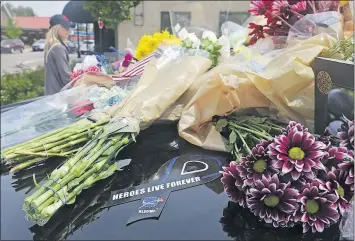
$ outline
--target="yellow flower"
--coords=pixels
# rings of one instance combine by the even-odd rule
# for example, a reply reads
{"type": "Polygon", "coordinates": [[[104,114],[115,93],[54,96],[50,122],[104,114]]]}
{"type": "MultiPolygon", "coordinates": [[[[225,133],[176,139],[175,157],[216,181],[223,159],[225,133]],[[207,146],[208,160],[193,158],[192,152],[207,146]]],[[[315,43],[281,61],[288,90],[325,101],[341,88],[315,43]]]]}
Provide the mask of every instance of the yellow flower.
{"type": "Polygon", "coordinates": [[[143,35],[139,41],[141,43],[145,43],[150,41],[152,37],[151,35],[143,35]]]}
{"type": "Polygon", "coordinates": [[[158,32],[157,32],[153,34],[153,38],[158,41],[162,41],[164,37],[162,33],[158,32]]]}
{"type": "Polygon", "coordinates": [[[153,49],[155,50],[159,45],[161,42],[161,40],[159,39],[152,38],[148,44],[148,46],[149,46],[153,49]]]}
{"type": "Polygon", "coordinates": [[[345,5],[350,1],[348,0],[341,0],[343,1],[339,1],[339,7],[343,7],[345,5]]]}
{"type": "Polygon", "coordinates": [[[170,35],[169,31],[165,30],[163,31],[162,32],[163,38],[166,39],[170,37],[170,35]]]}
{"type": "Polygon", "coordinates": [[[141,60],[143,57],[143,55],[141,51],[136,51],[135,53],[135,57],[137,60],[141,60]]]}

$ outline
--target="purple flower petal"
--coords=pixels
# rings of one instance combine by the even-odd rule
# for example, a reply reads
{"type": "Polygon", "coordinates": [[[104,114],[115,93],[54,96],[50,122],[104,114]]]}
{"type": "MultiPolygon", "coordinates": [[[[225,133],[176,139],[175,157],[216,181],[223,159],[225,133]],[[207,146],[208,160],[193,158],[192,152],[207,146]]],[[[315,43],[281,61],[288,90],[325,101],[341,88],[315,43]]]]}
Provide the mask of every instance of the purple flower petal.
{"type": "Polygon", "coordinates": [[[298,180],[301,175],[301,173],[297,171],[292,171],[291,174],[293,180],[298,180]]]}
{"type": "Polygon", "coordinates": [[[323,232],[324,228],[324,223],[318,220],[314,223],[314,225],[315,227],[318,232],[323,232]]]}
{"type": "Polygon", "coordinates": [[[302,132],[300,131],[296,131],[292,137],[292,144],[297,146],[301,144],[300,143],[302,142],[302,132]]]}
{"type": "Polygon", "coordinates": [[[271,160],[271,165],[272,167],[277,169],[281,169],[283,165],[283,162],[279,160],[271,160]]]}
{"type": "Polygon", "coordinates": [[[293,167],[292,163],[291,163],[288,161],[287,161],[283,164],[281,173],[284,174],[288,173],[292,171],[293,167]]]}
{"type": "Polygon", "coordinates": [[[324,152],[317,150],[315,151],[308,151],[306,155],[307,158],[314,160],[320,158],[324,156],[324,152]]]}

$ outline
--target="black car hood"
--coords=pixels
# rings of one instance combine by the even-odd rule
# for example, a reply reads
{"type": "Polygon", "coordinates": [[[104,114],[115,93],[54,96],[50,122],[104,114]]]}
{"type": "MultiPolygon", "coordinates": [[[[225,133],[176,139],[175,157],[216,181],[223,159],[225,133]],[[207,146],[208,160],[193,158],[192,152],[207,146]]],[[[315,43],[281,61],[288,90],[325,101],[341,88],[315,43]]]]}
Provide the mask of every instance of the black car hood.
{"type": "MultiPolygon", "coordinates": [[[[23,200],[29,194],[25,194],[32,185],[32,171],[22,171],[13,176],[5,175],[1,176],[1,240],[8,240],[12,239],[21,240],[117,240],[228,240],[282,240],[286,241],[317,240],[339,240],[339,233],[337,225],[320,235],[302,235],[301,230],[297,228],[292,230],[270,229],[259,224],[254,216],[230,202],[223,189],[219,179],[209,183],[177,191],[171,193],[159,220],[143,220],[127,226],[126,222],[133,213],[137,211],[138,200],[108,208],[104,208],[110,198],[111,191],[139,185],[148,181],[161,167],[165,162],[175,157],[191,153],[214,155],[229,158],[227,154],[208,151],[191,145],[179,137],[176,130],[176,124],[170,125],[156,125],[144,131],[139,135],[136,143],[120,154],[120,159],[128,158],[132,159],[131,164],[113,176],[98,183],[81,194],[74,205],[68,205],[58,211],[50,221],[42,227],[32,224],[25,219],[25,214],[22,208],[23,200]]],[[[54,160],[35,170],[36,178],[44,177],[59,164],[61,160],[54,160]]]]}

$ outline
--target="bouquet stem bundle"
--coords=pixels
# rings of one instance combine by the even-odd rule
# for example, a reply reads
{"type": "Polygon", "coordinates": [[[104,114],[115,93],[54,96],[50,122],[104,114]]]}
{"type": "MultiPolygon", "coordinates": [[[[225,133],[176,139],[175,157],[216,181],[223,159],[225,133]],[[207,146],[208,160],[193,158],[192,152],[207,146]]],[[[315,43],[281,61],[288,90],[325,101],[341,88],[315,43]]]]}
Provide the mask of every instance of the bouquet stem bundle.
{"type": "Polygon", "coordinates": [[[233,114],[226,117],[217,117],[213,121],[217,131],[219,131],[223,137],[226,147],[227,151],[231,153],[235,159],[235,160],[239,161],[242,156],[251,154],[251,148],[263,140],[271,140],[273,136],[277,135],[281,133],[283,128],[281,123],[270,119],[266,117],[244,116],[237,116],[233,114]]]}
{"type": "Polygon", "coordinates": [[[124,133],[116,130],[110,130],[110,125],[107,125],[108,128],[96,133],[91,140],[76,153],[76,155],[67,160],[63,165],[54,170],[41,188],[33,177],[38,190],[24,200],[24,209],[26,213],[26,217],[40,225],[44,225],[54,214],[58,209],[66,204],[71,204],[75,202],[76,196],[80,194],[85,189],[90,187],[95,183],[112,175],[118,168],[117,163],[110,162],[122,149],[133,141],[132,133],[128,132],[124,133]]]}
{"type": "Polygon", "coordinates": [[[109,120],[105,120],[94,123],[86,119],[85,120],[81,120],[69,126],[55,130],[31,140],[6,149],[2,151],[2,163],[12,167],[11,172],[16,172],[52,157],[67,157],[76,153],[82,145],[86,143],[92,136],[96,132],[101,130],[108,121],[109,120]]]}

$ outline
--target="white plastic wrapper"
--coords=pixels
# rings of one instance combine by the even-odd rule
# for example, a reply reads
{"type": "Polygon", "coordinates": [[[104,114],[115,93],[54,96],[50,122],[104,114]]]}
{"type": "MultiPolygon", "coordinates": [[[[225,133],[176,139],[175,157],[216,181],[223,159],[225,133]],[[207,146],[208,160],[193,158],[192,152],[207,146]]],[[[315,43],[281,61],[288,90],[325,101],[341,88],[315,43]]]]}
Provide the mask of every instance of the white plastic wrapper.
{"type": "Polygon", "coordinates": [[[351,209],[345,213],[344,213],[343,217],[339,226],[341,234],[341,240],[354,240],[354,201],[353,199],[351,209]]]}
{"type": "Polygon", "coordinates": [[[97,60],[96,56],[94,55],[88,55],[87,57],[86,55],[82,63],[77,63],[74,68],[73,71],[81,69],[85,70],[91,66],[96,66],[100,63],[97,60]]]}

